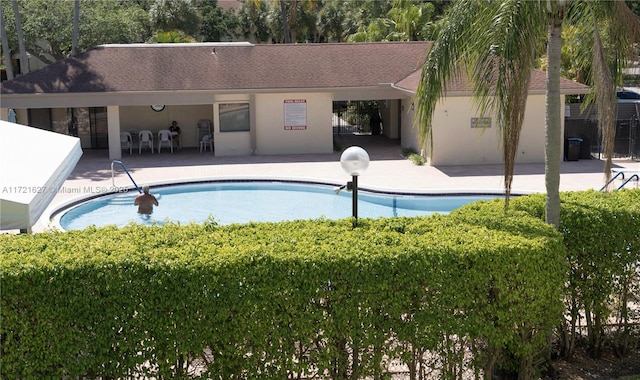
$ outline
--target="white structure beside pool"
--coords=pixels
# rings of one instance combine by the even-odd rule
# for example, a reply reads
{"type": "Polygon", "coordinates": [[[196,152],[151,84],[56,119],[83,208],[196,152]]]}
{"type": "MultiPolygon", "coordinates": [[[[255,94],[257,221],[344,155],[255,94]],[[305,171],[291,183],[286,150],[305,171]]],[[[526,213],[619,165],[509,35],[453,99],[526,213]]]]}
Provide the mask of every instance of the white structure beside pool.
{"type": "Polygon", "coordinates": [[[0,140],[0,195],[0,230],[18,230],[29,232],[58,192],[64,182],[75,167],[82,154],[80,142],[77,138],[4,121],[0,121],[0,132],[3,136],[0,140]]]}
{"type": "MultiPolygon", "coordinates": [[[[143,44],[99,46],[2,84],[0,95],[0,119],[7,121],[10,109],[15,110],[19,123],[79,136],[83,149],[107,149],[109,159],[118,159],[127,154],[120,146],[120,131],[165,130],[175,119],[182,129],[181,142],[183,148],[198,148],[202,132],[197,127],[200,120],[211,121],[214,150],[216,156],[332,153],[333,149],[333,102],[346,101],[376,100],[380,103],[384,137],[398,141],[399,145],[420,150],[416,130],[413,126],[414,97],[426,53],[431,46],[431,42],[382,42],[384,43],[255,45],[246,43],[143,44]]],[[[427,153],[430,165],[479,164],[501,163],[500,135],[494,118],[480,118],[472,101],[470,85],[463,80],[449,84],[447,96],[438,106],[433,124],[434,150],[427,153]]],[[[518,162],[544,162],[545,73],[535,71],[532,78],[518,162]]],[[[576,82],[561,80],[562,94],[586,93],[589,88],[576,82]]]]}

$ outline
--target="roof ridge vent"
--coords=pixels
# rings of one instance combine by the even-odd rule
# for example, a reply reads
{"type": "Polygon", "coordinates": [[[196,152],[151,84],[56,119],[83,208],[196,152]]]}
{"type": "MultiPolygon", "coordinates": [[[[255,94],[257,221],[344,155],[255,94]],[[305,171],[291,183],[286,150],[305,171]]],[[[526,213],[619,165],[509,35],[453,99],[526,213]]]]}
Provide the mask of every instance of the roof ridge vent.
{"type": "Polygon", "coordinates": [[[249,42],[204,42],[202,43],[145,43],[123,44],[108,44],[98,45],[101,47],[110,47],[141,48],[153,48],[157,47],[160,48],[183,47],[220,47],[224,46],[229,47],[256,46],[249,42]]]}

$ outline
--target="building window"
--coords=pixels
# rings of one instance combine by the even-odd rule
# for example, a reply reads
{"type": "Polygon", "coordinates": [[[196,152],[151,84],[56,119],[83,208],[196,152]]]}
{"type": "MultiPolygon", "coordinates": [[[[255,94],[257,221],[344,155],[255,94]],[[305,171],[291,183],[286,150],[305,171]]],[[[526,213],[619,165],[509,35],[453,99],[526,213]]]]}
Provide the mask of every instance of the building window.
{"type": "Polygon", "coordinates": [[[249,103],[226,103],[224,104],[219,104],[219,124],[221,132],[245,132],[250,131],[249,103]]]}

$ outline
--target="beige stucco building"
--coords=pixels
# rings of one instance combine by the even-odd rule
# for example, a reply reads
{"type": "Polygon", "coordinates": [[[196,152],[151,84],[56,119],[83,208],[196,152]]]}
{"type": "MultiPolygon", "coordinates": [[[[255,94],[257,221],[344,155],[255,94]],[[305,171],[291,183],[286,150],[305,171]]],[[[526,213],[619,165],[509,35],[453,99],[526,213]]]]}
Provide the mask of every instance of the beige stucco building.
{"type": "MultiPolygon", "coordinates": [[[[9,109],[14,110],[19,123],[79,136],[83,149],[104,149],[110,159],[118,159],[130,152],[122,149],[119,133],[129,131],[134,137],[133,154],[138,154],[136,136],[139,130],[151,130],[155,135],[176,120],[181,127],[180,144],[183,148],[198,148],[205,132],[198,126],[209,125],[216,156],[329,153],[333,152],[334,114],[336,102],[376,100],[382,120],[384,137],[398,141],[399,145],[422,151],[431,165],[477,164],[502,163],[500,130],[493,117],[480,117],[472,100],[470,85],[463,80],[449,86],[447,96],[437,107],[433,122],[433,150],[420,148],[414,122],[414,97],[426,53],[431,46],[431,42],[384,42],[386,43],[258,45],[233,43],[103,45],[89,50],[13,80],[1,84],[0,119],[9,120],[9,109]]],[[[536,71],[533,75],[517,162],[544,162],[545,73],[536,71]]],[[[561,84],[562,94],[586,93],[588,87],[564,79],[561,84]]]]}

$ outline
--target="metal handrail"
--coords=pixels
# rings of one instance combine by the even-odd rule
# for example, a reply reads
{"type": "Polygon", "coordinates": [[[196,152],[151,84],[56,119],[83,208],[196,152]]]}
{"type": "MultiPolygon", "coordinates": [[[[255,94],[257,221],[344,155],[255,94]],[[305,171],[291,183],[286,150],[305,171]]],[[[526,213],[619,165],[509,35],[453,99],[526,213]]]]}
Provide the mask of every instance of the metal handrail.
{"type": "Polygon", "coordinates": [[[130,179],[139,193],[143,193],[141,189],[136,183],[133,179],[125,165],[122,161],[118,160],[113,160],[111,164],[112,182],[112,186],[115,187],[114,170],[114,164],[120,164],[123,169],[130,179]]]}
{"type": "Polygon", "coordinates": [[[619,190],[623,188],[626,184],[635,178],[635,179],[637,183],[640,179],[639,175],[638,174],[634,174],[627,179],[627,180],[622,183],[622,185],[617,188],[619,190]]]}
{"type": "Polygon", "coordinates": [[[612,183],[616,178],[620,176],[623,177],[620,179],[624,179],[625,177],[624,172],[618,172],[615,176],[608,181],[600,190],[601,191],[602,191],[608,187],[608,185],[612,183]]]}

